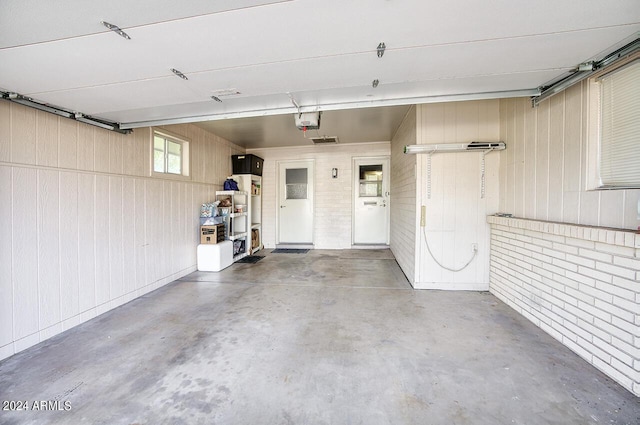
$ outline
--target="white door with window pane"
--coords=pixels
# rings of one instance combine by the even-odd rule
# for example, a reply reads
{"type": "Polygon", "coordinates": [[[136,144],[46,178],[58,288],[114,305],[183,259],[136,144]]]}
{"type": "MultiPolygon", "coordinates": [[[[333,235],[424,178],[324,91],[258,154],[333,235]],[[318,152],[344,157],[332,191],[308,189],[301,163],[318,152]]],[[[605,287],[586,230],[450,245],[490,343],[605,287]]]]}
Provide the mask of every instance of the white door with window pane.
{"type": "Polygon", "coordinates": [[[314,211],[313,198],[314,164],[312,160],[302,161],[280,162],[279,167],[278,200],[278,244],[313,244],[313,221],[314,211]]]}
{"type": "Polygon", "coordinates": [[[353,226],[353,244],[389,245],[390,214],[389,197],[389,157],[354,159],[354,203],[353,226]]]}

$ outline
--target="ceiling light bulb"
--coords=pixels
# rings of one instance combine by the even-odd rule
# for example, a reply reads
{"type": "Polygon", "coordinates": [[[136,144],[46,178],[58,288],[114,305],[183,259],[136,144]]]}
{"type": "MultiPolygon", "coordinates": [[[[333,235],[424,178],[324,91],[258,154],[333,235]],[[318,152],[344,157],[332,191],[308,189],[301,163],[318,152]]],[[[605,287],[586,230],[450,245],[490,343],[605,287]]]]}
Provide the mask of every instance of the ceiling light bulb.
{"type": "Polygon", "coordinates": [[[380,59],[383,56],[386,48],[386,46],[384,42],[381,42],[377,47],[377,55],[380,59]]]}
{"type": "Polygon", "coordinates": [[[372,87],[375,88],[377,88],[379,84],[379,80],[378,79],[374,79],[372,83],[372,87]]]}

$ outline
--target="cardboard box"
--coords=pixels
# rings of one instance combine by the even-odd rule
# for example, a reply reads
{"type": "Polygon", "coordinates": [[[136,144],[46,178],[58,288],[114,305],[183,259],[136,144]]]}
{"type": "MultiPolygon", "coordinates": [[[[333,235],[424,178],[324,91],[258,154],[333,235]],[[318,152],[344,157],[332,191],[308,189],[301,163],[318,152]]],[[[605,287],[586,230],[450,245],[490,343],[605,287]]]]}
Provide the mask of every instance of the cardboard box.
{"type": "Polygon", "coordinates": [[[213,225],[203,225],[200,232],[201,236],[200,244],[216,244],[225,240],[225,231],[224,224],[215,224],[213,225]]]}

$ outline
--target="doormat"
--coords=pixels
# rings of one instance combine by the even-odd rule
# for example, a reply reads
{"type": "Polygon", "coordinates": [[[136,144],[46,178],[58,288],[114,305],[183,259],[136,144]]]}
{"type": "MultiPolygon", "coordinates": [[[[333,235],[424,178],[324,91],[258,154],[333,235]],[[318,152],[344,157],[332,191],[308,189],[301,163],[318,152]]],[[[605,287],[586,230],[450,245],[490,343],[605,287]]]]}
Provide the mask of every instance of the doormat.
{"type": "Polygon", "coordinates": [[[247,256],[235,262],[238,263],[247,263],[254,264],[263,259],[265,257],[263,256],[247,256]]]}
{"type": "Polygon", "coordinates": [[[270,253],[280,254],[278,253],[295,254],[304,254],[308,253],[309,249],[287,249],[279,248],[274,250],[270,253]]]}

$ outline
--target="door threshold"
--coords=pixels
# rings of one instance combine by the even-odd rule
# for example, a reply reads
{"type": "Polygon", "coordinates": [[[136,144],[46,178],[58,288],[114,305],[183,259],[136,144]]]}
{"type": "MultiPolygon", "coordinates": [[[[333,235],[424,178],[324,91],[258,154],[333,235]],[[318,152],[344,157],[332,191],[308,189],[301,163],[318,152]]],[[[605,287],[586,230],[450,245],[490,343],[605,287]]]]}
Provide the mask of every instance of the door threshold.
{"type": "Polygon", "coordinates": [[[287,243],[283,244],[276,244],[276,249],[314,249],[314,245],[312,244],[297,243],[293,243],[285,244],[287,243]]]}
{"type": "Polygon", "coordinates": [[[351,249],[368,249],[375,250],[388,249],[391,247],[387,244],[352,244],[351,249]]]}

